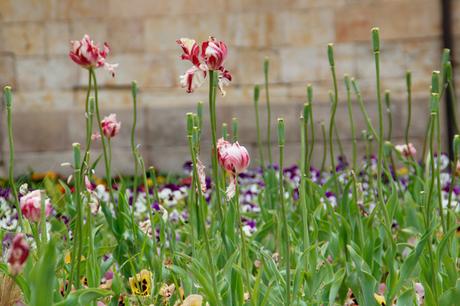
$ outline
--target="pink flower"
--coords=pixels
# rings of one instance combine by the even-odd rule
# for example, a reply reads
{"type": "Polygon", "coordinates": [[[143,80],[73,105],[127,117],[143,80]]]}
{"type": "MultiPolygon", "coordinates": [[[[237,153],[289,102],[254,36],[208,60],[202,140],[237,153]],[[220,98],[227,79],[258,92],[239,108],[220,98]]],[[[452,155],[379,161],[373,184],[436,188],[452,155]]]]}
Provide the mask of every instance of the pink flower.
{"type": "Polygon", "coordinates": [[[108,138],[114,137],[115,136],[119,133],[121,126],[121,122],[117,122],[116,119],[116,114],[110,114],[110,115],[104,118],[101,122],[102,130],[104,135],[108,138]]]}
{"type": "Polygon", "coordinates": [[[77,41],[71,41],[71,49],[69,53],[69,57],[77,64],[87,69],[92,68],[90,67],[96,68],[103,67],[109,71],[114,77],[115,73],[114,70],[119,64],[110,64],[106,62],[106,58],[110,52],[110,48],[106,42],[101,50],[98,45],[93,42],[90,38],[86,33],[81,40],[77,41]]]}
{"type": "Polygon", "coordinates": [[[414,159],[416,156],[416,150],[412,143],[407,143],[409,144],[397,145],[396,144],[395,149],[400,152],[403,156],[408,157],[412,156],[414,159]]]}
{"type": "Polygon", "coordinates": [[[220,70],[223,68],[223,64],[227,56],[227,47],[225,43],[221,41],[216,41],[214,37],[210,37],[208,41],[203,42],[201,48],[202,56],[209,70],[220,70]]]}
{"type": "Polygon", "coordinates": [[[223,65],[227,56],[227,47],[225,43],[221,41],[216,41],[215,37],[210,37],[209,40],[201,43],[201,49],[194,39],[182,38],[176,41],[181,47],[183,51],[180,59],[190,61],[193,65],[185,74],[181,76],[181,86],[185,88],[189,94],[202,85],[209,71],[217,71],[218,75],[218,86],[224,96],[225,92],[222,87],[228,85],[232,78],[228,70],[225,69],[223,65]]]}
{"type": "MultiPolygon", "coordinates": [[[[30,221],[34,222],[38,222],[40,220],[41,214],[42,190],[34,190],[25,195],[20,199],[20,203],[21,211],[25,218],[26,218],[30,221]]],[[[47,218],[51,214],[52,208],[51,204],[49,199],[43,199],[45,206],[45,214],[47,218]]]]}
{"type": "Polygon", "coordinates": [[[16,275],[22,271],[26,261],[29,255],[30,249],[28,244],[23,233],[18,233],[13,239],[12,245],[8,255],[7,263],[8,262],[11,274],[16,275]]]}
{"type": "Polygon", "coordinates": [[[236,179],[238,174],[244,172],[249,165],[250,161],[250,157],[248,152],[244,146],[240,146],[238,142],[233,143],[233,144],[227,141],[222,138],[220,138],[217,143],[217,155],[219,164],[230,174],[230,183],[226,191],[227,199],[231,199],[234,195],[236,190],[236,179]]]}

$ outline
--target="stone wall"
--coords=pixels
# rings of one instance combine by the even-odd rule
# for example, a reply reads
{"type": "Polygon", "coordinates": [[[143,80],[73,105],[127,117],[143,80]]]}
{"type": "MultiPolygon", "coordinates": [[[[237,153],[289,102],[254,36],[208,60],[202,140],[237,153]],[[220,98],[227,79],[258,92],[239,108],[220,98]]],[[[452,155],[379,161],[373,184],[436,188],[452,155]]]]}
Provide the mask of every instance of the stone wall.
{"type": "MultiPolygon", "coordinates": [[[[185,133],[185,113],[194,110],[197,100],[207,101],[206,86],[191,95],[179,87],[179,76],[189,65],[179,60],[180,49],[174,41],[182,36],[205,40],[210,34],[228,43],[229,57],[226,67],[232,72],[234,78],[225,98],[218,97],[218,121],[230,123],[232,117],[239,117],[241,142],[248,147],[256,161],[254,117],[252,94],[254,84],[263,82],[262,63],[265,56],[271,58],[270,80],[274,126],[277,115],[286,117],[288,162],[295,162],[299,154],[298,116],[305,100],[306,83],[313,83],[315,100],[314,107],[317,137],[321,139],[319,122],[328,118],[329,110],[328,91],[332,86],[326,51],[326,44],[334,41],[340,96],[337,123],[345,150],[350,149],[350,134],[344,94],[343,74],[347,73],[359,80],[371,116],[376,119],[376,112],[373,59],[370,49],[370,28],[376,26],[381,27],[382,49],[382,88],[392,90],[395,141],[401,141],[406,116],[404,75],[407,68],[413,72],[414,111],[411,135],[418,145],[425,129],[431,70],[438,69],[441,52],[441,24],[440,1],[430,0],[264,0],[149,0],[0,0],[0,85],[11,84],[14,90],[14,130],[16,145],[17,172],[52,169],[64,172],[59,163],[71,160],[71,143],[84,141],[84,105],[88,72],[76,66],[67,56],[70,39],[79,39],[87,32],[95,41],[108,41],[113,51],[109,61],[120,65],[115,79],[103,70],[97,71],[102,113],[116,112],[122,120],[122,135],[114,140],[114,162],[119,173],[130,172],[132,167],[129,144],[129,130],[131,123],[130,81],[137,80],[140,87],[138,137],[146,162],[166,170],[178,170],[188,157],[185,133]]],[[[453,16],[456,41],[460,42],[460,1],[455,0],[453,16]]],[[[1,118],[2,161],[7,155],[4,114],[1,118]]],[[[357,130],[364,128],[362,117],[354,103],[357,130]]],[[[315,159],[317,163],[321,160],[321,140],[316,149],[315,159]]],[[[262,110],[261,114],[264,128],[266,111],[262,110]]],[[[209,137],[205,133],[204,145],[209,144],[209,137]]],[[[266,101],[262,92],[262,104],[266,101]]]]}

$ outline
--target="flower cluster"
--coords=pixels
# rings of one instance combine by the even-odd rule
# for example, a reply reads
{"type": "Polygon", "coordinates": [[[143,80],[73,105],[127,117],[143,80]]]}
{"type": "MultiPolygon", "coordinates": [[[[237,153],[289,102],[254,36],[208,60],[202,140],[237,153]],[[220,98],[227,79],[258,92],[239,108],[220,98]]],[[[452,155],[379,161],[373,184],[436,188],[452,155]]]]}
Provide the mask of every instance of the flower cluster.
{"type": "Polygon", "coordinates": [[[176,41],[181,46],[183,53],[180,59],[189,61],[194,65],[187,70],[185,74],[180,77],[181,86],[185,88],[188,93],[192,92],[197,88],[203,85],[209,71],[216,71],[218,74],[218,86],[222,94],[225,95],[223,87],[229,83],[232,79],[230,72],[223,67],[227,54],[227,47],[225,43],[221,41],[217,41],[214,37],[210,37],[208,41],[202,42],[201,47],[197,44],[195,40],[187,38],[182,38],[176,41]]]}

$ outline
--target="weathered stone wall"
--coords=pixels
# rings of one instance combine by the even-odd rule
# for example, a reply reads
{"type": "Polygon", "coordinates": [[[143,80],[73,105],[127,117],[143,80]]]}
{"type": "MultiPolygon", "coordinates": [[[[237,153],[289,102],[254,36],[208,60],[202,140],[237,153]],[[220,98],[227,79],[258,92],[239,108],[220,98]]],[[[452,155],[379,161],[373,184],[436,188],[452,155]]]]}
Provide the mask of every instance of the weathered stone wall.
{"type": "MultiPolygon", "coordinates": [[[[340,96],[337,123],[345,149],[350,149],[350,133],[344,95],[343,74],[347,73],[359,80],[371,117],[376,118],[373,58],[370,49],[370,27],[381,27],[382,49],[382,88],[392,90],[395,142],[401,139],[406,116],[404,75],[407,68],[413,72],[414,107],[411,134],[418,145],[425,129],[431,70],[438,69],[441,52],[441,22],[440,1],[430,0],[187,0],[0,0],[0,85],[11,84],[14,90],[14,123],[18,172],[25,172],[31,167],[37,170],[53,169],[60,171],[59,163],[71,160],[71,143],[84,141],[84,106],[87,72],[70,61],[67,55],[70,39],[79,39],[87,32],[95,41],[109,41],[113,52],[109,61],[120,65],[114,78],[104,71],[97,71],[102,113],[116,112],[122,120],[122,135],[114,140],[114,163],[119,172],[130,172],[132,167],[129,144],[129,130],[131,123],[130,81],[137,80],[140,87],[138,137],[147,163],[165,169],[178,170],[188,157],[185,133],[185,113],[194,110],[197,100],[206,101],[207,86],[191,95],[179,87],[179,76],[189,65],[179,60],[180,49],[174,41],[180,37],[191,37],[201,41],[211,35],[228,42],[229,58],[226,66],[233,74],[234,79],[225,98],[218,97],[218,121],[230,123],[233,116],[239,117],[241,142],[248,147],[256,161],[254,113],[252,99],[253,84],[263,82],[262,63],[265,56],[271,59],[270,79],[274,127],[277,115],[286,117],[288,163],[296,160],[299,153],[298,115],[305,99],[306,83],[313,83],[315,121],[328,120],[329,109],[328,92],[332,85],[326,52],[326,44],[334,41],[340,96]]],[[[460,1],[454,1],[454,29],[456,41],[460,41],[460,1]]],[[[5,160],[7,151],[4,116],[2,116],[2,131],[0,135],[3,145],[1,159],[5,160]]],[[[358,106],[354,103],[357,132],[365,127],[358,106]]],[[[321,139],[314,159],[321,161],[321,139]]],[[[262,109],[261,115],[264,132],[266,111],[262,109]]],[[[317,138],[321,138],[319,123],[316,128],[317,138]]],[[[205,133],[204,146],[210,142],[205,133]]],[[[262,104],[266,101],[262,92],[262,104]]]]}

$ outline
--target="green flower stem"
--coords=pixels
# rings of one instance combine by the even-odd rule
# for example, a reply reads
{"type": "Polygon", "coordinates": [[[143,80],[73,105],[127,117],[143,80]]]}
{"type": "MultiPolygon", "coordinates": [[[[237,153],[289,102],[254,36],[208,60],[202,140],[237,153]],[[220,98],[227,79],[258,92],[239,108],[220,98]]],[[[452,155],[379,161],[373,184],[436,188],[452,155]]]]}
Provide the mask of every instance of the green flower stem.
{"type": "Polygon", "coordinates": [[[211,125],[212,145],[211,160],[212,158],[212,173],[215,186],[215,190],[217,207],[219,218],[219,223],[223,224],[224,219],[222,207],[222,200],[220,192],[220,184],[218,171],[217,150],[216,125],[216,101],[217,73],[211,69],[209,72],[209,77],[210,81],[209,86],[209,108],[211,125]]]}
{"type": "Polygon", "coordinates": [[[240,192],[238,182],[238,177],[235,178],[236,190],[234,198],[236,204],[237,218],[241,241],[241,254],[242,268],[245,272],[245,276],[247,291],[251,293],[251,286],[249,272],[251,269],[251,265],[249,261],[249,255],[248,250],[246,244],[246,236],[243,230],[243,224],[241,216],[241,211],[239,198],[240,192]]]}
{"type": "Polygon", "coordinates": [[[332,78],[333,79],[334,95],[332,103],[330,119],[329,124],[329,147],[331,167],[334,184],[334,188],[336,196],[339,197],[339,184],[337,178],[335,163],[334,149],[333,140],[334,129],[335,123],[335,116],[337,108],[338,100],[338,91],[336,75],[335,68],[334,56],[333,51],[333,44],[328,44],[328,55],[331,72],[332,78]]]}
{"type": "Polygon", "coordinates": [[[408,70],[406,73],[406,78],[407,98],[407,120],[405,130],[405,141],[408,146],[409,143],[409,132],[411,123],[412,109],[412,84],[411,79],[412,79],[410,70],[409,72],[408,70]]]}
{"type": "MultiPolygon", "coordinates": [[[[206,228],[206,217],[202,208],[197,210],[201,215],[199,219],[202,221],[203,233],[205,244],[206,251],[208,259],[210,265],[212,285],[215,297],[220,303],[221,299],[217,285],[216,274],[216,269],[214,263],[207,231],[206,228]]],[[[192,142],[192,132],[190,128],[188,134],[189,146],[192,159],[193,167],[193,174],[192,189],[195,189],[198,196],[199,201],[198,206],[206,205],[206,201],[203,201],[203,197],[201,188],[199,178],[197,171],[197,159],[196,152],[194,146],[192,142]]]]}
{"type": "Polygon", "coordinates": [[[278,131],[279,153],[279,192],[281,211],[282,216],[283,220],[283,234],[284,238],[283,240],[286,269],[285,273],[286,273],[285,281],[286,283],[286,291],[287,301],[286,305],[290,305],[291,296],[290,283],[290,253],[289,236],[288,221],[286,209],[286,205],[284,195],[284,184],[283,165],[284,157],[285,135],[284,121],[281,117],[278,120],[278,131]]]}
{"type": "Polygon", "coordinates": [[[368,114],[364,105],[363,99],[359,88],[358,82],[353,78],[351,78],[351,82],[360,107],[360,109],[363,115],[366,122],[367,128],[369,130],[376,141],[379,141],[379,137],[375,130],[373,126],[370,118],[368,114]]]}
{"type": "Polygon", "coordinates": [[[259,152],[260,165],[263,171],[265,167],[264,157],[261,139],[260,125],[259,112],[259,106],[260,88],[257,84],[254,88],[254,99],[255,117],[256,121],[257,139],[258,152],[259,152]]]}
{"type": "Polygon", "coordinates": [[[270,104],[269,85],[269,60],[267,56],[264,61],[264,71],[265,91],[266,95],[267,113],[267,144],[269,163],[269,167],[273,167],[273,162],[271,148],[271,108],[270,104]]]}
{"type": "Polygon", "coordinates": [[[348,115],[350,123],[352,142],[352,169],[356,171],[357,159],[357,143],[353,118],[353,112],[351,98],[351,85],[350,78],[346,73],[344,77],[344,78],[347,96],[347,101],[348,115]]]}
{"type": "Polygon", "coordinates": [[[133,102],[133,121],[131,129],[131,140],[130,138],[131,147],[134,163],[134,174],[132,192],[133,190],[133,201],[136,201],[137,196],[138,178],[138,167],[139,165],[137,157],[137,150],[138,152],[135,142],[135,133],[137,122],[137,95],[138,89],[137,84],[134,80],[131,84],[131,90],[133,102]]]}
{"type": "Polygon", "coordinates": [[[307,202],[306,180],[308,176],[309,168],[307,169],[306,165],[307,161],[307,148],[306,143],[307,137],[305,136],[308,132],[307,126],[308,124],[305,120],[305,116],[301,116],[300,119],[301,146],[301,152],[300,161],[302,172],[299,191],[301,207],[302,217],[302,227],[303,249],[306,249],[309,245],[308,217],[307,202]]]}
{"type": "Polygon", "coordinates": [[[6,103],[7,117],[8,138],[9,144],[9,166],[8,171],[9,185],[13,194],[14,202],[16,210],[18,214],[18,223],[22,230],[25,230],[24,226],[22,212],[20,208],[20,204],[19,202],[17,189],[14,178],[14,142],[13,137],[12,114],[12,95],[10,86],[4,86],[4,98],[6,103]]]}
{"type": "Polygon", "coordinates": [[[192,227],[190,234],[191,234],[192,256],[195,254],[195,230],[199,234],[198,226],[196,226],[195,209],[194,205],[198,205],[198,198],[194,195],[196,195],[194,188],[199,185],[199,180],[197,176],[196,165],[196,159],[193,147],[193,129],[194,125],[193,120],[193,113],[187,113],[187,137],[189,146],[190,154],[192,158],[193,167],[192,180],[191,188],[189,205],[188,209],[190,213],[190,223],[192,227]],[[193,228],[194,224],[196,228],[193,228]]]}
{"type": "Polygon", "coordinates": [[[381,97],[380,66],[380,51],[379,32],[379,28],[373,28],[372,30],[373,50],[375,63],[376,77],[376,81],[377,101],[378,105],[379,125],[378,151],[377,172],[377,179],[378,195],[379,199],[378,202],[383,215],[384,221],[388,231],[391,233],[391,225],[385,204],[383,185],[382,181],[383,165],[384,151],[383,153],[384,137],[383,113],[381,97]]]}
{"type": "Polygon", "coordinates": [[[321,164],[321,172],[323,172],[325,168],[325,166],[327,155],[327,136],[326,131],[325,124],[322,120],[321,122],[321,128],[323,140],[323,156],[321,164]]]}
{"type": "Polygon", "coordinates": [[[311,162],[313,155],[315,140],[315,126],[313,118],[313,89],[311,84],[307,84],[307,101],[309,104],[309,120],[308,118],[304,118],[304,120],[310,121],[311,140],[311,144],[308,156],[306,167],[309,171],[311,163],[311,162]]]}
{"type": "Polygon", "coordinates": [[[111,172],[111,167],[110,160],[108,154],[108,149],[106,141],[106,137],[103,132],[101,122],[101,117],[99,109],[98,93],[98,89],[96,77],[95,72],[92,68],[90,70],[94,84],[95,98],[95,102],[96,118],[98,123],[101,139],[105,166],[106,178],[109,192],[110,200],[113,204],[116,212],[118,213],[117,205],[115,204],[115,200],[113,192],[111,172]]]}
{"type": "Polygon", "coordinates": [[[92,81],[92,72],[93,68],[88,68],[88,86],[86,95],[85,106],[86,130],[86,144],[84,157],[81,166],[81,176],[84,177],[84,167],[89,166],[90,152],[91,145],[92,141],[91,134],[92,136],[93,117],[94,107],[94,101],[91,100],[92,81]]]}
{"type": "MultiPolygon", "coordinates": [[[[340,156],[346,157],[345,156],[341,140],[339,136],[338,129],[337,131],[337,127],[334,123],[334,132],[338,147],[339,147],[339,150],[340,156]]],[[[334,103],[334,96],[332,92],[330,90],[329,92],[329,96],[332,106],[334,103]]]]}
{"type": "Polygon", "coordinates": [[[229,135],[228,132],[228,128],[227,123],[222,123],[222,126],[221,131],[222,137],[224,140],[228,140],[229,135]]]}
{"type": "Polygon", "coordinates": [[[238,141],[238,119],[236,118],[232,118],[232,141],[234,142],[238,141]]]}

